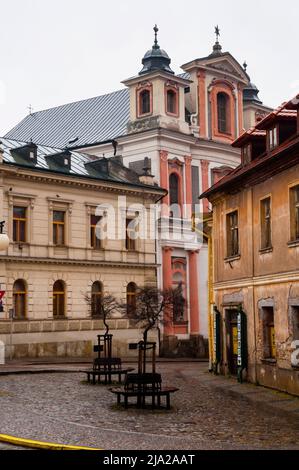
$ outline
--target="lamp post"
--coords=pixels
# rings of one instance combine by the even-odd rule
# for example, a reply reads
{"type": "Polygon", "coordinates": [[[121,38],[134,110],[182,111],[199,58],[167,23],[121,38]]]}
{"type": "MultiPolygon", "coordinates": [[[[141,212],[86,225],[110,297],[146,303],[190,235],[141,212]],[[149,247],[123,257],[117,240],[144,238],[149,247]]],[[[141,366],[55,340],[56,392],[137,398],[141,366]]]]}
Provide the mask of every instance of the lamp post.
{"type": "MultiPolygon", "coordinates": [[[[0,224],[0,252],[6,251],[9,246],[9,239],[7,235],[3,233],[5,222],[6,221],[1,221],[0,224]]],[[[2,299],[1,301],[0,299],[0,311],[3,311],[2,299]]],[[[12,328],[11,326],[11,330],[12,332],[12,328]]],[[[4,290],[3,293],[4,295],[4,290]]],[[[10,353],[11,355],[11,352],[10,353]]]]}

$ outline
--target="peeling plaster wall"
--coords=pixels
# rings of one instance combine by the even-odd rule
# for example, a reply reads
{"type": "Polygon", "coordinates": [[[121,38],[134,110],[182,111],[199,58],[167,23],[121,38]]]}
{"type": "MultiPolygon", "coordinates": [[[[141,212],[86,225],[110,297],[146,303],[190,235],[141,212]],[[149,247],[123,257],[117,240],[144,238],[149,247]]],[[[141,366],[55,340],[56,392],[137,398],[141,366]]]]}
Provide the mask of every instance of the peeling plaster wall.
{"type": "Polygon", "coordinates": [[[216,304],[222,314],[222,343],[223,355],[221,369],[224,374],[229,373],[226,346],[228,338],[224,319],[226,309],[241,304],[247,316],[248,350],[248,380],[267,386],[294,394],[299,396],[299,366],[292,365],[291,358],[293,352],[294,330],[292,323],[292,317],[295,308],[299,306],[299,244],[290,244],[289,187],[299,183],[299,164],[251,188],[245,188],[238,192],[226,195],[213,202],[214,225],[213,230],[214,239],[215,297],[216,304]],[[239,225],[240,257],[230,263],[226,259],[226,214],[234,210],[239,210],[239,225]],[[260,213],[260,200],[269,196],[271,197],[271,210],[272,248],[265,252],[261,252],[260,213]],[[263,307],[273,307],[276,353],[276,361],[265,358],[263,314],[263,307]]]}

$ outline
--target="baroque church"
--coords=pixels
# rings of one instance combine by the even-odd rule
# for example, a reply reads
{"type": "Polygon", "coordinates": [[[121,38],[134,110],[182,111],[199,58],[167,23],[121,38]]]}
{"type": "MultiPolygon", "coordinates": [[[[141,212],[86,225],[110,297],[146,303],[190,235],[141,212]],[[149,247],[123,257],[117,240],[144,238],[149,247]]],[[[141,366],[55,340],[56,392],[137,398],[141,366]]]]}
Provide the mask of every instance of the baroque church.
{"type": "Polygon", "coordinates": [[[192,354],[202,356],[206,355],[210,308],[208,294],[209,271],[207,238],[203,232],[201,222],[211,210],[208,200],[199,201],[199,195],[220,179],[230,170],[240,164],[240,151],[230,145],[238,136],[261,120],[271,109],[264,105],[258,95],[259,91],[251,81],[246,69],[247,64],[242,65],[228,52],[224,52],[219,41],[219,28],[215,29],[216,41],[210,53],[205,57],[197,58],[182,65],[182,74],[173,73],[170,56],[160,46],[158,40],[158,28],[154,26],[154,44],[144,55],[140,71],[131,77],[123,80],[121,89],[104,95],[30,114],[5,135],[3,141],[16,141],[80,153],[96,157],[117,158],[126,167],[138,174],[151,177],[157,186],[167,190],[161,202],[163,206],[158,226],[158,238],[156,245],[157,274],[159,287],[168,288],[180,283],[183,287],[186,304],[184,311],[175,312],[172,322],[164,325],[163,344],[165,354],[192,354]]]}

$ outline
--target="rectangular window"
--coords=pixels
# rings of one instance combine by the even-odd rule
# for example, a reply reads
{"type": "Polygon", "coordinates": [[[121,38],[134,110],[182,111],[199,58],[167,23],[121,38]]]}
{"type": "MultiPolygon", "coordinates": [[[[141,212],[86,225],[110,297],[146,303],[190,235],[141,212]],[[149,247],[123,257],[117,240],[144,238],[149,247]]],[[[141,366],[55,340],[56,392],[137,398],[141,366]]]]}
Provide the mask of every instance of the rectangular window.
{"type": "Polygon", "coordinates": [[[24,292],[15,292],[13,293],[14,311],[15,317],[19,319],[27,317],[26,316],[26,293],[24,292]]]}
{"type": "Polygon", "coordinates": [[[101,249],[102,247],[102,241],[101,239],[97,237],[97,232],[99,231],[99,227],[97,231],[97,224],[101,221],[102,217],[101,216],[91,215],[90,218],[90,239],[91,247],[94,249],[101,249]]]}
{"type": "Polygon", "coordinates": [[[260,202],[260,213],[261,235],[261,249],[264,249],[271,248],[272,244],[271,235],[271,198],[267,197],[260,202]]]}
{"type": "Polygon", "coordinates": [[[126,219],[126,249],[130,251],[135,251],[136,249],[136,219],[135,219],[129,218],[131,219],[126,219]]]}
{"type": "Polygon", "coordinates": [[[231,257],[239,255],[239,241],[238,218],[238,211],[235,211],[230,213],[226,215],[227,233],[227,257],[231,257]]]}
{"type": "Polygon", "coordinates": [[[53,211],[53,244],[57,246],[64,246],[65,244],[65,212],[63,211],[53,211]]]}
{"type": "Polygon", "coordinates": [[[268,134],[269,136],[269,149],[271,150],[276,147],[277,147],[278,143],[278,128],[276,125],[274,128],[270,129],[268,134]]]}
{"type": "Polygon", "coordinates": [[[264,359],[276,359],[276,345],[275,336],[274,315],[274,311],[273,307],[262,307],[263,323],[263,332],[264,352],[263,350],[264,359]]]}
{"type": "Polygon", "coordinates": [[[291,188],[290,191],[290,216],[291,236],[291,240],[299,240],[299,185],[296,186],[291,188]]]}
{"type": "Polygon", "coordinates": [[[65,300],[64,293],[62,292],[57,292],[53,294],[53,316],[56,317],[62,317],[64,316],[65,308],[65,300]]]}
{"type": "Polygon", "coordinates": [[[16,242],[26,242],[26,237],[27,215],[27,208],[25,207],[14,206],[13,209],[13,241],[16,242]]]}
{"type": "Polygon", "coordinates": [[[247,144],[249,145],[244,146],[242,150],[243,156],[243,164],[247,164],[250,163],[251,159],[251,144],[247,144]]]}

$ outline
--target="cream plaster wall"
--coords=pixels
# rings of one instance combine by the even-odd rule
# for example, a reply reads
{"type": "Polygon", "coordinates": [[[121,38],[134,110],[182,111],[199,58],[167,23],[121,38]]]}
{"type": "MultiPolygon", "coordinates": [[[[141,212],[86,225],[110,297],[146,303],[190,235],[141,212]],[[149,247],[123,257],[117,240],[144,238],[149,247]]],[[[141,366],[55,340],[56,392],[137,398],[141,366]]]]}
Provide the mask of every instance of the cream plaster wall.
{"type": "MultiPolygon", "coordinates": [[[[38,172],[34,170],[17,169],[0,164],[0,172],[4,182],[0,190],[1,209],[11,242],[6,254],[0,253],[0,277],[1,289],[6,291],[4,299],[4,312],[0,314],[0,338],[8,347],[10,340],[10,328],[9,311],[13,306],[13,284],[18,279],[23,279],[27,286],[27,310],[25,320],[13,320],[13,350],[16,357],[22,355],[38,356],[57,355],[92,355],[92,346],[102,327],[99,322],[92,321],[83,295],[90,292],[93,281],[102,281],[105,292],[113,294],[120,300],[125,301],[127,284],[132,281],[141,286],[147,283],[156,283],[156,248],[154,239],[149,239],[149,226],[146,232],[146,240],[137,240],[137,252],[128,252],[125,247],[125,240],[117,240],[109,239],[104,242],[104,249],[97,251],[91,248],[89,238],[89,225],[90,215],[98,204],[111,204],[116,210],[118,196],[127,196],[127,207],[131,204],[144,204],[148,214],[150,204],[154,204],[159,194],[150,188],[145,190],[111,183],[107,184],[75,177],[38,172]],[[26,244],[13,243],[12,233],[12,210],[14,204],[26,205],[28,213],[28,239],[26,244]],[[67,234],[66,247],[54,247],[52,239],[52,209],[66,209],[67,225],[67,234]],[[53,319],[53,283],[57,280],[63,280],[66,287],[66,318],[58,321],[53,319]]],[[[123,317],[112,324],[116,342],[123,355],[137,354],[128,350],[127,343],[140,339],[140,332],[123,317]]],[[[126,208],[116,222],[116,230],[122,219],[126,218],[126,208]]]]}

